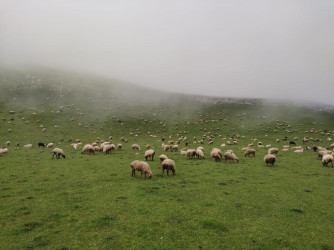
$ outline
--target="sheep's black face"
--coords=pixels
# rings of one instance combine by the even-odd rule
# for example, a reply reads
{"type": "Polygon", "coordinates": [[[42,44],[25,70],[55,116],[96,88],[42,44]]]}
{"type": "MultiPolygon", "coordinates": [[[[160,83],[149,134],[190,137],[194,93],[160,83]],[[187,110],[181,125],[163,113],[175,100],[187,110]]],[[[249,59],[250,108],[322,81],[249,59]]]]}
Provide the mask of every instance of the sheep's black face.
{"type": "Polygon", "coordinates": [[[65,158],[65,155],[62,155],[63,158],[65,158]]]}

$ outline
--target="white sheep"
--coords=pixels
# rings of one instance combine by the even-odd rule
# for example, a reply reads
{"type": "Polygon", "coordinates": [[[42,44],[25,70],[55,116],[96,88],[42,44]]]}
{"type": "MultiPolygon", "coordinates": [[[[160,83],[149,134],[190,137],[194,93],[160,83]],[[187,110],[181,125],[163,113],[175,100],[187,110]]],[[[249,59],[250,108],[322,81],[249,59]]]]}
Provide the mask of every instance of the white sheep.
{"type": "Polygon", "coordinates": [[[187,149],[186,153],[187,159],[194,158],[192,157],[196,156],[196,150],[194,149],[187,149]]]}
{"type": "Polygon", "coordinates": [[[202,149],[200,149],[200,147],[196,149],[196,155],[197,155],[199,159],[204,159],[205,158],[204,153],[202,149]]]}
{"type": "Polygon", "coordinates": [[[79,147],[78,146],[82,144],[81,142],[79,143],[73,143],[72,142],[71,147],[72,145],[75,150],[79,147]]]}
{"type": "Polygon", "coordinates": [[[267,165],[272,165],[270,166],[274,167],[274,164],[276,160],[276,158],[273,154],[269,154],[264,157],[264,161],[266,164],[267,165]]]}
{"type": "Polygon", "coordinates": [[[303,149],[297,149],[293,151],[296,153],[303,153],[303,149]]]}
{"type": "Polygon", "coordinates": [[[166,159],[168,159],[168,157],[166,155],[162,154],[159,156],[160,162],[162,162],[166,159]]]}
{"type": "Polygon", "coordinates": [[[118,144],[117,147],[118,150],[122,150],[122,144],[118,144]]]}
{"type": "Polygon", "coordinates": [[[110,154],[111,152],[111,150],[115,150],[115,145],[113,144],[106,144],[108,145],[104,145],[103,148],[103,153],[110,154]]]}
{"type": "Polygon", "coordinates": [[[136,160],[130,164],[132,171],[132,177],[135,177],[135,171],[140,171],[141,173],[141,178],[143,173],[145,174],[145,179],[147,174],[149,179],[151,179],[153,174],[148,163],[144,161],[136,160]]]}
{"type": "Polygon", "coordinates": [[[95,152],[95,148],[90,144],[85,144],[81,152],[81,154],[87,153],[92,154],[96,153],[95,152]]]}
{"type": "Polygon", "coordinates": [[[145,157],[146,162],[148,158],[151,158],[152,162],[154,159],[155,151],[152,149],[148,149],[150,150],[145,151],[144,157],[145,155],[145,157]]]}
{"type": "Polygon", "coordinates": [[[162,144],[162,148],[164,151],[168,151],[170,148],[170,146],[163,143],[162,144]]]}
{"type": "Polygon", "coordinates": [[[162,178],[164,174],[164,171],[166,168],[167,172],[167,176],[169,175],[169,171],[171,170],[174,176],[175,174],[175,162],[173,160],[169,159],[165,159],[162,163],[162,178]]]}
{"type": "Polygon", "coordinates": [[[7,148],[0,148],[0,155],[3,154],[8,153],[9,152],[7,148]]]}
{"type": "Polygon", "coordinates": [[[227,150],[224,154],[225,162],[229,161],[227,160],[233,161],[235,160],[238,164],[239,162],[239,160],[237,156],[232,152],[232,150],[228,151],[227,150]]]}
{"type": "Polygon", "coordinates": [[[329,154],[325,155],[322,157],[322,162],[323,166],[326,166],[327,168],[328,164],[328,163],[332,163],[331,164],[333,168],[333,157],[334,159],[333,155],[329,154]]]}
{"type": "Polygon", "coordinates": [[[137,144],[133,144],[132,147],[133,150],[137,150],[140,151],[141,150],[139,145],[137,144]]]}
{"type": "Polygon", "coordinates": [[[10,143],[12,142],[8,141],[6,142],[6,146],[10,146],[10,143]]]}
{"type": "Polygon", "coordinates": [[[254,149],[246,149],[245,154],[244,152],[244,156],[254,155],[253,156],[255,157],[256,150],[254,149]]]}
{"type": "Polygon", "coordinates": [[[26,148],[32,148],[33,146],[33,144],[27,144],[22,147],[26,148]]]}
{"type": "Polygon", "coordinates": [[[170,145],[170,151],[173,152],[171,151],[176,151],[177,152],[179,147],[177,146],[179,145],[170,145]]]}
{"type": "Polygon", "coordinates": [[[222,155],[223,155],[221,150],[217,148],[213,148],[211,152],[210,151],[210,155],[216,162],[221,161],[222,157],[222,155]]]}
{"type": "Polygon", "coordinates": [[[65,155],[62,149],[58,148],[54,148],[52,151],[53,155],[52,156],[52,160],[56,154],[56,158],[59,159],[60,159],[60,157],[61,155],[64,159],[65,157],[65,155]]]}
{"type": "Polygon", "coordinates": [[[271,148],[268,150],[268,154],[276,154],[277,155],[279,151],[278,148],[271,148]]]}
{"type": "Polygon", "coordinates": [[[52,143],[48,143],[46,147],[49,148],[51,148],[55,145],[52,143]]]}

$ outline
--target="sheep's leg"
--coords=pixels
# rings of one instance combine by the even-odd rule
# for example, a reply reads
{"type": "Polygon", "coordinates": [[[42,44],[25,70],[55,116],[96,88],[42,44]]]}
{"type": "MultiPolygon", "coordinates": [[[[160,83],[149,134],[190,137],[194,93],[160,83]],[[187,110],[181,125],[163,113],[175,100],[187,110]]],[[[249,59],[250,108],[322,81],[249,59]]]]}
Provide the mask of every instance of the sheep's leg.
{"type": "Polygon", "coordinates": [[[169,176],[169,170],[167,168],[167,176],[169,176]]]}
{"type": "Polygon", "coordinates": [[[53,152],[52,159],[53,159],[55,154],[53,152]]]}

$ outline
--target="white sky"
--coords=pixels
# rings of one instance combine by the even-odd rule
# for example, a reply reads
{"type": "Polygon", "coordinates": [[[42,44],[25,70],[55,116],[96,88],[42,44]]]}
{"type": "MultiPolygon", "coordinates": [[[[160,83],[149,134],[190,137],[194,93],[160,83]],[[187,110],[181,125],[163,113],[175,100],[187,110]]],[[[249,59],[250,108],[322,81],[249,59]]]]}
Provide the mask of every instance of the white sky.
{"type": "Polygon", "coordinates": [[[328,0],[137,0],[0,0],[0,64],[11,65],[28,64],[82,71],[107,76],[158,89],[197,94],[233,97],[248,97],[300,99],[334,104],[334,0],[328,0]]]}

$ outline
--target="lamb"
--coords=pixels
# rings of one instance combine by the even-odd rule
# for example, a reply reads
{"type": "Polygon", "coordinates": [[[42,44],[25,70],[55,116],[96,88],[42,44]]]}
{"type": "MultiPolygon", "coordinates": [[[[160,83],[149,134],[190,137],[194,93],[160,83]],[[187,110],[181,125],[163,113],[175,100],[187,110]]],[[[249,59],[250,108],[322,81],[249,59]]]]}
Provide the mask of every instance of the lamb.
{"type": "Polygon", "coordinates": [[[8,153],[9,152],[7,148],[0,148],[0,155],[3,154],[8,153]]]}
{"type": "Polygon", "coordinates": [[[81,154],[87,153],[92,154],[96,153],[95,152],[95,151],[94,147],[90,144],[86,144],[83,148],[81,152],[81,154]]]}
{"type": "Polygon", "coordinates": [[[256,150],[254,149],[247,149],[244,154],[244,156],[254,155],[253,156],[255,157],[256,150]]]}
{"type": "Polygon", "coordinates": [[[61,155],[64,159],[65,157],[65,155],[62,149],[58,148],[54,148],[52,152],[53,152],[52,159],[53,159],[56,154],[56,158],[59,159],[60,159],[60,157],[61,155]]]}
{"type": "Polygon", "coordinates": [[[169,176],[169,171],[171,170],[174,176],[175,174],[175,162],[173,160],[169,159],[165,159],[162,163],[162,178],[164,174],[164,171],[166,168],[167,172],[167,176],[169,176]]]}
{"type": "Polygon", "coordinates": [[[168,158],[166,155],[162,154],[159,156],[160,162],[161,164],[165,159],[169,159],[168,158]]]}
{"type": "Polygon", "coordinates": [[[154,159],[153,160],[155,153],[156,152],[152,149],[148,150],[145,152],[145,160],[147,161],[148,158],[151,158],[152,162],[154,159]]]}
{"type": "Polygon", "coordinates": [[[327,168],[328,164],[328,163],[332,163],[331,164],[333,168],[333,157],[334,159],[333,155],[327,154],[328,155],[324,155],[322,158],[322,162],[323,166],[326,166],[327,168]]]}
{"type": "Polygon", "coordinates": [[[264,161],[266,164],[267,165],[272,165],[270,166],[274,167],[274,164],[276,160],[276,158],[273,154],[269,154],[264,157],[264,161]]]}
{"type": "Polygon", "coordinates": [[[137,150],[140,151],[141,150],[139,145],[137,144],[133,144],[132,147],[133,150],[137,150]]]}
{"type": "Polygon", "coordinates": [[[279,148],[271,148],[268,150],[268,154],[276,154],[277,155],[279,150],[277,149],[279,148]]]}
{"type": "Polygon", "coordinates": [[[49,148],[51,148],[55,145],[52,143],[48,143],[46,147],[49,148]]]}
{"type": "Polygon", "coordinates": [[[227,162],[227,160],[233,161],[235,160],[238,164],[239,162],[239,160],[237,156],[231,151],[228,151],[224,153],[225,162],[227,162]]]}
{"type": "Polygon", "coordinates": [[[144,161],[136,160],[132,162],[131,161],[130,167],[131,165],[132,173],[132,177],[135,177],[135,171],[140,171],[141,173],[141,178],[143,173],[145,174],[145,178],[146,178],[146,174],[148,175],[148,179],[151,179],[152,177],[152,172],[148,163],[144,161]]]}

